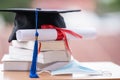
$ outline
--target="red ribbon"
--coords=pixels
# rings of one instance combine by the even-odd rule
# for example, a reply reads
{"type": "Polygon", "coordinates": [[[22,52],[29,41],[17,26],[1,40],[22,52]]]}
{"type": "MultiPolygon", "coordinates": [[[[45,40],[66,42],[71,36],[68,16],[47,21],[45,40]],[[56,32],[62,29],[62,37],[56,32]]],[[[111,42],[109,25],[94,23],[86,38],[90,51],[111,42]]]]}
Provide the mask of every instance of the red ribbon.
{"type": "MultiPolygon", "coordinates": [[[[68,50],[70,54],[72,54],[71,50],[69,46],[68,41],[66,35],[66,33],[73,35],[73,36],[81,39],[82,37],[82,36],[70,30],[68,30],[64,28],[59,28],[53,25],[43,25],[42,24],[41,29],[56,29],[57,33],[57,39],[55,40],[64,40],[66,49],[68,50]]],[[[39,50],[40,52],[41,43],[39,45],[39,50]]]]}

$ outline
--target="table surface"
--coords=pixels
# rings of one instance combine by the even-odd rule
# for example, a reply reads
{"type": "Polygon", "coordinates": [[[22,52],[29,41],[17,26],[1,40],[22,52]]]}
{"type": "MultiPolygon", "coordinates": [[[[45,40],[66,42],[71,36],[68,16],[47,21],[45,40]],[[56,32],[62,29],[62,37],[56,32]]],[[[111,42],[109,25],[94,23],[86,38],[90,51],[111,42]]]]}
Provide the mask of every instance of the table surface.
{"type": "Polygon", "coordinates": [[[103,79],[101,80],[120,80],[120,66],[117,65],[111,62],[80,62],[82,66],[88,67],[92,69],[98,70],[106,72],[104,75],[100,76],[74,76],[74,77],[71,75],[65,75],[53,76],[46,72],[40,73],[40,74],[38,73],[40,77],[41,78],[35,78],[37,79],[33,78],[31,78],[33,79],[29,78],[29,72],[25,71],[3,71],[3,66],[4,65],[0,64],[0,80],[43,80],[47,79],[48,80],[52,80],[50,79],[54,80],[61,79],[59,80],[64,79],[64,80],[67,79],[74,79],[72,80],[79,79],[83,79],[81,80],[85,79],[89,79],[93,80],[94,79],[99,80],[103,79]]]}

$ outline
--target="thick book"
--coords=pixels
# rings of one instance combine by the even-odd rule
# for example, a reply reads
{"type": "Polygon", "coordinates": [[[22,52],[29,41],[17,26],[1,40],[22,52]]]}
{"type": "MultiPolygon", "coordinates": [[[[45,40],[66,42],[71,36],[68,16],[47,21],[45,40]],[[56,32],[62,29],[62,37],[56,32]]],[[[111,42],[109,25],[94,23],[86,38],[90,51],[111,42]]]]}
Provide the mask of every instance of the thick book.
{"type": "MultiPolygon", "coordinates": [[[[59,75],[68,74],[72,74],[87,75],[102,75],[104,74],[100,71],[95,70],[85,66],[81,65],[78,61],[74,60],[72,60],[68,62],[59,62],[47,64],[45,65],[38,62],[37,65],[37,69],[38,73],[40,73],[46,71],[50,73],[52,75],[59,75]]],[[[8,55],[4,55],[3,60],[2,58],[3,66],[3,70],[18,71],[25,71],[30,70],[30,67],[31,61],[24,61],[10,58],[10,56],[8,55]]]]}
{"type": "MultiPolygon", "coordinates": [[[[50,63],[60,61],[70,61],[71,57],[70,56],[66,51],[67,50],[53,50],[49,51],[41,51],[38,55],[38,62],[41,63],[45,63],[43,64],[50,63]]],[[[11,58],[22,60],[32,60],[33,52],[33,50],[26,49],[14,47],[15,46],[9,46],[9,54],[11,58]]]]}
{"type": "MultiPolygon", "coordinates": [[[[52,50],[65,50],[65,48],[64,41],[44,41],[42,42],[41,43],[41,51],[52,50]]],[[[33,50],[34,45],[34,41],[22,41],[12,40],[12,46],[20,48],[29,49],[33,50]]],[[[38,46],[39,46],[39,45],[38,44],[38,46]]]]}
{"type": "Polygon", "coordinates": [[[15,47],[27,49],[33,50],[34,45],[34,41],[22,41],[20,42],[16,40],[12,40],[12,42],[11,42],[13,47],[15,47]]]}
{"type": "MultiPolygon", "coordinates": [[[[31,60],[23,60],[11,58],[9,54],[5,54],[7,55],[4,55],[1,61],[3,62],[3,69],[6,70],[11,70],[22,71],[26,71],[30,70],[31,64],[31,60]]],[[[60,61],[51,63],[45,64],[43,64],[38,62],[37,65],[37,71],[43,71],[41,70],[46,71],[50,71],[55,70],[62,67],[67,64],[68,64],[68,61],[60,61]]]]}

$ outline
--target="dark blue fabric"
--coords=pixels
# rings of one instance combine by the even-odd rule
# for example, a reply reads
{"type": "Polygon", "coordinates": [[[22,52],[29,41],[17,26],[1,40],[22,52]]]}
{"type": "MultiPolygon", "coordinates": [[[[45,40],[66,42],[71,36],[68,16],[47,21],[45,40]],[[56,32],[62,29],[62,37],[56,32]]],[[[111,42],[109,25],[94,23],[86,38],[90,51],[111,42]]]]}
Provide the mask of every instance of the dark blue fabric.
{"type": "Polygon", "coordinates": [[[36,72],[37,59],[38,51],[38,41],[36,39],[34,46],[33,57],[31,67],[30,74],[30,78],[38,78],[39,77],[36,72]]]}
{"type": "Polygon", "coordinates": [[[29,74],[30,78],[39,78],[39,77],[36,72],[37,63],[38,49],[38,39],[39,33],[37,32],[38,26],[38,10],[40,9],[36,9],[35,14],[36,27],[35,38],[34,48],[33,53],[33,57],[30,71],[30,76],[29,74]]]}

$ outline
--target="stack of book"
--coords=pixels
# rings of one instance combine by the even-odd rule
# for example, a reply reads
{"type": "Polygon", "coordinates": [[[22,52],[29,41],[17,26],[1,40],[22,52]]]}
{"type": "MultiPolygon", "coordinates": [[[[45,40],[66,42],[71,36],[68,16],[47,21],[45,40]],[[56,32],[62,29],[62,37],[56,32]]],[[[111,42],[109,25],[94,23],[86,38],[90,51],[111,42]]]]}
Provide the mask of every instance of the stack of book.
{"type": "MultiPolygon", "coordinates": [[[[65,65],[69,62],[71,58],[69,54],[66,51],[66,47],[65,49],[64,42],[62,41],[44,41],[46,42],[41,42],[42,48],[41,46],[41,51],[42,52],[38,53],[37,70],[54,70],[59,68],[65,65]]],[[[4,55],[3,59],[2,60],[2,61],[4,65],[4,70],[30,70],[31,60],[32,62],[33,49],[34,45],[34,41],[28,41],[20,42],[16,40],[13,40],[11,45],[9,47],[9,54],[4,55]]]]}

